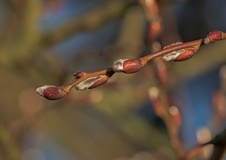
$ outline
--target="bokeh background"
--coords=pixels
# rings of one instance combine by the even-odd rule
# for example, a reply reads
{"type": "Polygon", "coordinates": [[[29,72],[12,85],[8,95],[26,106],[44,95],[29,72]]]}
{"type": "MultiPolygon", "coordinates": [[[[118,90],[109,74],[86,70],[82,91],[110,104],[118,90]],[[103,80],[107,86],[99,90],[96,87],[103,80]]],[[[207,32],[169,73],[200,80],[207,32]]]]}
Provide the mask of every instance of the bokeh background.
{"type": "MultiPolygon", "coordinates": [[[[81,92],[74,90],[65,98],[55,101],[49,101],[37,95],[35,89],[40,86],[47,84],[60,85],[68,83],[73,79],[73,73],[80,71],[94,71],[110,67],[114,61],[120,58],[137,58],[155,51],[168,44],[179,41],[189,41],[205,37],[209,31],[216,29],[226,32],[226,1],[216,0],[128,0],[0,0],[0,97],[0,159],[5,160],[141,160],[151,159],[166,160],[175,158],[164,123],[154,112],[149,94],[160,85],[155,72],[156,62],[151,62],[138,73],[132,75],[118,74],[114,75],[107,84],[98,88],[81,92]]],[[[225,97],[226,71],[226,41],[221,41],[201,48],[197,55],[188,61],[176,63],[172,62],[165,64],[167,68],[167,92],[171,104],[178,107],[180,115],[177,121],[179,125],[178,135],[186,151],[201,141],[210,139],[224,128],[226,109],[225,97]]],[[[210,154],[210,149],[198,155],[204,158],[210,154]]]]}

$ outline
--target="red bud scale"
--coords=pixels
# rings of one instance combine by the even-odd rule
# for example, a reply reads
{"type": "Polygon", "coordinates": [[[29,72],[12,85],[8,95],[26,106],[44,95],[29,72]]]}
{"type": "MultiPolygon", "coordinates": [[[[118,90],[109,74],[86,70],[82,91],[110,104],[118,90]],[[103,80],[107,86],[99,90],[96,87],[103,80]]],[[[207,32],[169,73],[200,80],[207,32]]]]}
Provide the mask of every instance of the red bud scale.
{"type": "Polygon", "coordinates": [[[102,75],[101,76],[91,77],[81,82],[75,86],[75,89],[78,90],[82,90],[91,89],[99,86],[102,85],[108,81],[108,76],[102,75]]]}
{"type": "Polygon", "coordinates": [[[211,31],[204,40],[204,43],[207,44],[215,42],[218,40],[224,39],[224,33],[223,32],[218,30],[213,30],[215,31],[211,31]]]}
{"type": "Polygon", "coordinates": [[[47,85],[40,87],[36,89],[36,92],[40,95],[50,100],[56,100],[61,98],[68,94],[63,88],[54,86],[52,85],[47,85]]]}
{"type": "Polygon", "coordinates": [[[120,59],[118,60],[113,63],[113,67],[112,68],[114,72],[123,72],[128,74],[133,73],[135,73],[139,71],[143,66],[140,60],[138,59],[120,59]]]}

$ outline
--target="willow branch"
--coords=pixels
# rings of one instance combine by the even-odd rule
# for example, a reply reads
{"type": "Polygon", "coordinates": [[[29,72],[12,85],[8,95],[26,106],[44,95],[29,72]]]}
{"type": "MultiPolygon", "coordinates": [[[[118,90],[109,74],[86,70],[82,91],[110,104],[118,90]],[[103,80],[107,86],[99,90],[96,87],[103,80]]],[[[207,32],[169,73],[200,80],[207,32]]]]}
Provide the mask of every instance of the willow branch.
{"type": "Polygon", "coordinates": [[[213,151],[209,159],[210,160],[220,160],[222,159],[225,152],[226,146],[226,127],[224,130],[217,135],[211,140],[207,142],[202,144],[198,144],[194,147],[185,153],[180,159],[181,160],[185,160],[189,159],[193,157],[200,152],[200,150],[204,147],[208,145],[213,145],[214,147],[213,151]]]}
{"type": "Polygon", "coordinates": [[[185,160],[190,159],[199,153],[200,153],[200,150],[204,148],[203,147],[207,146],[208,145],[212,143],[208,142],[207,143],[199,144],[198,144],[194,147],[189,150],[180,157],[180,160],[185,160]]]}
{"type": "Polygon", "coordinates": [[[226,146],[226,128],[216,136],[210,143],[214,145],[213,153],[212,154],[209,160],[221,160],[223,157],[225,152],[226,146]]]}
{"type": "Polygon", "coordinates": [[[144,67],[148,62],[157,57],[161,57],[164,61],[182,61],[190,59],[191,57],[195,55],[202,45],[210,44],[219,40],[226,39],[226,33],[221,32],[216,30],[209,33],[206,38],[196,40],[184,43],[180,42],[173,43],[165,47],[161,50],[147,55],[138,59],[122,59],[116,60],[110,68],[94,72],[78,72],[74,74],[75,80],[68,84],[59,87],[51,85],[47,85],[40,87],[36,90],[39,95],[43,96],[48,99],[53,100],[59,99],[63,97],[69,93],[74,86],[78,90],[91,89],[97,87],[106,83],[111,76],[116,73],[123,73],[130,74],[135,73],[140,71],[140,69],[144,67]]]}

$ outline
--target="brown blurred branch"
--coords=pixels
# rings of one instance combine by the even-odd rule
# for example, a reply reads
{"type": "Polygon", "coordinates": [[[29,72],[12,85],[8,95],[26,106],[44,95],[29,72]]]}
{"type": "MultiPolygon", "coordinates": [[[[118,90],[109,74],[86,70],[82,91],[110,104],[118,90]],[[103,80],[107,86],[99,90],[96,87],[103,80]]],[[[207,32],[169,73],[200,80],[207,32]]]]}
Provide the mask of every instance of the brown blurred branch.
{"type": "Polygon", "coordinates": [[[179,138],[178,132],[180,124],[180,123],[177,122],[180,121],[180,114],[178,108],[175,106],[170,106],[168,99],[168,96],[165,89],[161,87],[157,88],[158,87],[151,87],[149,91],[149,95],[155,114],[162,119],[164,123],[167,130],[167,131],[171,145],[177,159],[183,155],[184,154],[184,150],[181,142],[179,138]]]}
{"type": "Polygon", "coordinates": [[[225,152],[226,146],[226,128],[216,136],[210,143],[214,145],[214,149],[212,154],[209,160],[220,160],[222,159],[225,152]]]}
{"type": "Polygon", "coordinates": [[[185,160],[189,159],[199,153],[200,150],[204,147],[208,145],[213,145],[214,147],[213,151],[209,159],[210,160],[221,160],[223,157],[225,152],[226,146],[226,127],[224,130],[217,135],[211,140],[205,143],[201,144],[199,144],[194,147],[188,151],[179,159],[184,160],[185,160]]]}

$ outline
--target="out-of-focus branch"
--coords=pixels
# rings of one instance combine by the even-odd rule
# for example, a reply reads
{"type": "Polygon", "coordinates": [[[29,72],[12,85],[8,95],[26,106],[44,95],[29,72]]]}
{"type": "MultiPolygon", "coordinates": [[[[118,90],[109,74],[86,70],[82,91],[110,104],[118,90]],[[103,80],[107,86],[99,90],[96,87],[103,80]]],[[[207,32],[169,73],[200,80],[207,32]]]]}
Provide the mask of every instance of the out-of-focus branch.
{"type": "Polygon", "coordinates": [[[119,18],[123,14],[127,7],[135,3],[132,1],[126,1],[116,0],[114,1],[109,1],[102,5],[96,8],[89,11],[83,15],[78,17],[74,17],[62,25],[50,31],[43,33],[41,41],[41,45],[46,46],[44,47],[49,47],[54,44],[58,43],[63,40],[64,40],[69,37],[74,35],[75,33],[84,31],[89,30],[94,30],[98,28],[109,21],[113,19],[115,19],[119,18]]]}
{"type": "Polygon", "coordinates": [[[179,138],[178,132],[180,124],[180,114],[178,108],[175,106],[173,106],[169,107],[168,97],[166,92],[163,88],[151,87],[149,91],[149,95],[154,111],[158,117],[160,117],[163,121],[167,130],[170,142],[176,157],[178,158],[182,156],[184,153],[184,151],[181,142],[179,138]]]}
{"type": "Polygon", "coordinates": [[[194,147],[188,151],[179,159],[184,160],[185,160],[189,159],[194,156],[198,153],[199,153],[200,150],[207,145],[213,145],[214,147],[213,151],[209,159],[210,160],[220,160],[222,159],[225,152],[226,146],[226,127],[224,130],[217,135],[211,140],[205,143],[201,144],[199,144],[194,147]]]}
{"type": "Polygon", "coordinates": [[[226,146],[226,127],[222,132],[217,135],[210,143],[214,145],[214,149],[212,154],[209,160],[220,160],[222,159],[225,152],[226,146]]]}
{"type": "Polygon", "coordinates": [[[225,152],[225,146],[226,148],[225,144],[224,146],[215,146],[212,154],[209,160],[221,160],[222,159],[225,152]]]}
{"type": "Polygon", "coordinates": [[[185,153],[180,157],[180,160],[186,160],[191,158],[198,154],[203,147],[209,144],[210,143],[207,143],[203,144],[199,144],[194,147],[185,153]]]}

